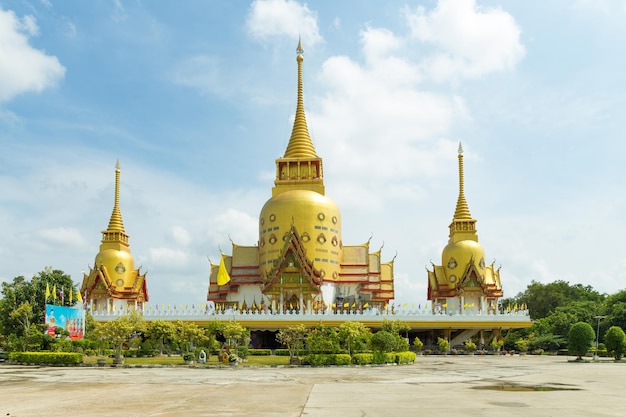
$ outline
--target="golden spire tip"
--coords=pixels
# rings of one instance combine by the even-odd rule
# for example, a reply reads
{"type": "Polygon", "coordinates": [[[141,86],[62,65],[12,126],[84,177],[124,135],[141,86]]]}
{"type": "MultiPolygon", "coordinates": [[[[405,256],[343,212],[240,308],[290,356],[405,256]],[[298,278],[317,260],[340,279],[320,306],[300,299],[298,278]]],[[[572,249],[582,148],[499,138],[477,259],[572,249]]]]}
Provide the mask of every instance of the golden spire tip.
{"type": "Polygon", "coordinates": [[[119,158],[118,157],[116,164],[116,169],[119,170],[120,170],[121,167],[119,158]]]}
{"type": "Polygon", "coordinates": [[[296,51],[298,56],[302,55],[304,51],[302,47],[300,34],[299,36],[298,45],[296,51]]]}
{"type": "Polygon", "coordinates": [[[458,154],[463,154],[463,149],[462,144],[463,143],[459,142],[458,150],[458,154]]]}

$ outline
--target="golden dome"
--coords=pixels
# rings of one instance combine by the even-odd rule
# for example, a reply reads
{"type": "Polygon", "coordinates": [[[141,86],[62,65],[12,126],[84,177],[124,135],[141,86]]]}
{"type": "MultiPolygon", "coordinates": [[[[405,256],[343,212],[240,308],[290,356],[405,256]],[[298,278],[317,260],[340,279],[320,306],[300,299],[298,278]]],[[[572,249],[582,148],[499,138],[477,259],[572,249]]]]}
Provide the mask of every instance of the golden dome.
{"type": "Polygon", "coordinates": [[[306,252],[306,256],[314,263],[315,268],[322,271],[322,277],[327,280],[337,278],[339,272],[340,250],[342,243],[340,210],[332,199],[316,192],[308,190],[289,190],[281,193],[269,199],[261,210],[259,221],[259,260],[262,271],[267,271],[271,269],[274,261],[279,258],[286,239],[292,226],[296,228],[306,252]]]}
{"type": "Polygon", "coordinates": [[[443,250],[442,255],[442,265],[446,271],[446,275],[451,282],[455,282],[453,276],[460,279],[466,270],[469,264],[473,262],[483,276],[485,267],[484,254],[484,249],[477,241],[471,240],[461,240],[463,241],[449,243],[443,250]]]}
{"type": "Polygon", "coordinates": [[[134,267],[134,260],[132,255],[128,252],[123,250],[106,249],[100,251],[96,257],[95,262],[96,269],[103,265],[105,267],[112,284],[119,289],[122,287],[132,287],[137,274],[134,267]]]}

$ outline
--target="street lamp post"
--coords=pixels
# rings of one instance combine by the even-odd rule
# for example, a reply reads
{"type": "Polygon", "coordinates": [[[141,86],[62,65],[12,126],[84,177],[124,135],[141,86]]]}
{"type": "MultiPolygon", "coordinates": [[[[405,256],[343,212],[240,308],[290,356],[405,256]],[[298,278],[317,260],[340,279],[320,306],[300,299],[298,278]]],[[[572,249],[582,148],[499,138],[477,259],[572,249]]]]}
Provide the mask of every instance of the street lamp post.
{"type": "Polygon", "coordinates": [[[593,359],[597,361],[598,360],[599,360],[598,352],[599,340],[599,331],[600,321],[606,317],[604,316],[596,316],[594,317],[598,320],[597,324],[596,341],[596,348],[595,350],[593,359]]]}

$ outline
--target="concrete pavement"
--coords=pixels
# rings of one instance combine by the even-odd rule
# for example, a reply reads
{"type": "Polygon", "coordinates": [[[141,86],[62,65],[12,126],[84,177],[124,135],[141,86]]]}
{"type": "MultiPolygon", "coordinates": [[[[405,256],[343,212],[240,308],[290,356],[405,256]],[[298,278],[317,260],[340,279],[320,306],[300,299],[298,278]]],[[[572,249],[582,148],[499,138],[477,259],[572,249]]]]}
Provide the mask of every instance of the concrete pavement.
{"type": "Polygon", "coordinates": [[[569,417],[610,416],[623,416],[626,409],[626,363],[615,363],[607,359],[598,363],[570,363],[573,357],[533,356],[420,356],[413,365],[372,367],[289,368],[96,368],[86,367],[70,368],[0,365],[0,416],[18,417],[39,416],[290,416],[360,417],[365,416],[479,416],[536,417],[565,415],[569,417]]]}

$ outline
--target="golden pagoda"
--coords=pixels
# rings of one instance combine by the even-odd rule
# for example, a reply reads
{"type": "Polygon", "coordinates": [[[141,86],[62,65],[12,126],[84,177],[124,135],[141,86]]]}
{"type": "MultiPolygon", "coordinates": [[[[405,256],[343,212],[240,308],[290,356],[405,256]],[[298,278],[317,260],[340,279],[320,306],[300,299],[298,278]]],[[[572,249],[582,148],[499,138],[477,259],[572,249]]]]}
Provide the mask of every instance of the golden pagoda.
{"type": "Polygon", "coordinates": [[[101,311],[112,311],[124,309],[141,309],[148,298],[146,279],[146,274],[141,274],[140,269],[135,269],[133,257],[130,252],[129,243],[129,236],[125,231],[119,205],[120,175],[120,164],[118,159],[116,164],[115,177],[115,191],[114,206],[107,229],[102,232],[102,239],[99,253],[96,255],[93,268],[90,267],[89,274],[84,274],[81,290],[85,300],[90,306],[92,310],[101,311]]]}
{"type": "Polygon", "coordinates": [[[232,255],[221,255],[220,265],[212,262],[207,300],[214,302],[218,310],[230,307],[238,309],[261,308],[273,311],[289,311],[320,310],[341,308],[384,307],[394,296],[393,260],[381,263],[381,251],[370,252],[369,241],[359,245],[344,245],[342,240],[341,213],[335,202],[325,195],[322,159],[317,154],[308,130],[304,108],[302,75],[303,49],[300,41],[297,47],[297,104],[292,132],[285,154],[276,160],[276,176],[271,198],[262,207],[259,218],[259,238],[256,246],[242,246],[232,243],[232,255]],[[229,274],[219,272],[221,264],[229,274]]]}
{"type": "Polygon", "coordinates": [[[486,265],[484,249],[478,242],[476,220],[472,218],[464,193],[463,148],[459,143],[458,154],[459,186],[459,194],[455,212],[450,227],[449,242],[443,250],[441,267],[433,264],[433,271],[428,270],[428,299],[432,301],[432,308],[437,312],[447,314],[496,314],[498,298],[503,296],[499,270],[494,268],[494,264],[486,265]]]}

